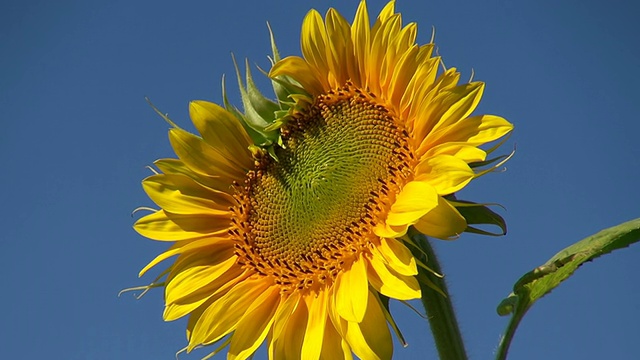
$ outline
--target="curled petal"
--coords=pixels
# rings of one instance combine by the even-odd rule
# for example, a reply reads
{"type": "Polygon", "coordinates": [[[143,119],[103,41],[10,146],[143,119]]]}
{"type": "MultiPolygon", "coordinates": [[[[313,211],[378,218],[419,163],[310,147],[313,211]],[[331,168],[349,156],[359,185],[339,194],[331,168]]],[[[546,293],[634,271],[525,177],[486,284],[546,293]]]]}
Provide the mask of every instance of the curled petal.
{"type": "Polygon", "coordinates": [[[370,265],[368,269],[369,277],[371,284],[377,291],[386,296],[401,300],[409,300],[419,298],[422,294],[417,279],[413,276],[402,275],[391,269],[376,255],[370,257],[369,261],[370,265]]]}
{"type": "Polygon", "coordinates": [[[446,240],[457,238],[466,228],[467,224],[465,218],[450,204],[444,198],[439,198],[438,206],[417,221],[414,225],[417,230],[428,236],[446,240]]]}
{"type": "Polygon", "coordinates": [[[436,191],[438,195],[445,195],[454,193],[458,191],[468,184],[473,178],[475,174],[465,161],[457,157],[450,155],[439,155],[434,157],[423,160],[416,168],[416,180],[422,181],[432,186],[436,191]]]}
{"type": "Polygon", "coordinates": [[[394,204],[393,204],[387,217],[386,224],[393,226],[399,226],[413,223],[418,219],[435,207],[438,203],[436,190],[429,183],[421,181],[412,181],[405,185],[402,190],[398,195],[394,204]]]}
{"type": "Polygon", "coordinates": [[[284,75],[285,76],[289,76],[297,81],[306,91],[315,96],[323,93],[324,87],[314,70],[306,61],[299,57],[292,56],[283,59],[274,65],[269,72],[269,76],[273,78],[284,75]]]}

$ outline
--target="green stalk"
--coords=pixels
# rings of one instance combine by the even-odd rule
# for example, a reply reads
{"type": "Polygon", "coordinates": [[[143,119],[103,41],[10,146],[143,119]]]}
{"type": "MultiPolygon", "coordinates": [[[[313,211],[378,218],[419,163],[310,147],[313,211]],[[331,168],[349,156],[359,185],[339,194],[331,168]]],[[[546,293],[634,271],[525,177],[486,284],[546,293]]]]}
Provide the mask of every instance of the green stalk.
{"type": "MultiPolygon", "coordinates": [[[[447,286],[443,278],[436,275],[426,269],[419,267],[419,273],[418,277],[422,293],[421,299],[427,315],[440,359],[447,360],[467,360],[466,352],[453,307],[450,299],[447,286]],[[433,285],[438,288],[441,292],[434,290],[433,285]]],[[[409,231],[409,235],[413,241],[420,249],[412,249],[413,254],[430,268],[434,272],[438,274],[443,274],[435,253],[427,237],[411,228],[409,231]]]]}
{"type": "Polygon", "coordinates": [[[506,360],[509,348],[516,331],[517,327],[519,323],[522,319],[526,311],[522,312],[514,312],[510,320],[506,330],[505,334],[501,337],[498,349],[496,355],[496,360],[506,360]]]}

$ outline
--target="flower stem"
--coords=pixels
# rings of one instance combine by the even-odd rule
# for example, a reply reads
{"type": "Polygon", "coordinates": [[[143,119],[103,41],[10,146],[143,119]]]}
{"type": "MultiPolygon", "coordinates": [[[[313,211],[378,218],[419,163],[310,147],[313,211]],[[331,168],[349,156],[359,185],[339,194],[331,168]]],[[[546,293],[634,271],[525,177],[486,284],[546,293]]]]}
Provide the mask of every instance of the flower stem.
{"type": "MultiPolygon", "coordinates": [[[[466,352],[453,307],[446,284],[443,278],[438,276],[427,270],[419,267],[419,273],[418,277],[422,293],[422,302],[426,312],[440,359],[451,360],[467,360],[466,352]],[[434,286],[441,291],[434,290],[434,286]]],[[[416,245],[420,247],[420,250],[414,249],[414,255],[420,259],[432,270],[438,274],[442,274],[441,268],[434,251],[426,236],[410,228],[409,235],[416,245]]]]}

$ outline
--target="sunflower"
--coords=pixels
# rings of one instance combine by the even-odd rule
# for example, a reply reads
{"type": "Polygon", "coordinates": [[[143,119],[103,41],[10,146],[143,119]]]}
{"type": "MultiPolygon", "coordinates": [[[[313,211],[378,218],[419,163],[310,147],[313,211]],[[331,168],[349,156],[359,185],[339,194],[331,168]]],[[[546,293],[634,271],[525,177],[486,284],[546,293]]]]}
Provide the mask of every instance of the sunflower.
{"type": "Polygon", "coordinates": [[[331,8],[324,19],[313,9],[304,18],[301,35],[302,56],[280,57],[272,37],[272,66],[269,72],[277,99],[269,100],[256,89],[248,65],[244,82],[238,72],[244,112],[230,105],[224,94],[224,107],[205,101],[192,101],[188,110],[199,135],[190,134],[173,123],[168,136],[178,159],[156,160],[156,173],[141,182],[146,193],[161,209],[139,219],[134,226],[139,233],[151,239],[172,242],[171,247],[148,264],[140,275],[167,259],[178,256],[150,287],[163,286],[165,290],[164,320],[171,321],[188,315],[186,352],[205,345],[218,345],[212,354],[227,348],[229,359],[246,359],[267,339],[270,359],[338,359],[343,358],[390,359],[393,349],[390,327],[396,328],[387,306],[388,299],[407,300],[421,298],[417,267],[425,265],[411,254],[412,240],[406,233],[410,227],[427,236],[452,240],[471,228],[457,207],[464,205],[451,196],[486,171],[475,172],[475,164],[486,164],[487,151],[478,147],[510,133],[512,125],[501,117],[490,115],[470,116],[483,94],[483,82],[459,83],[460,74],[453,68],[442,70],[442,60],[433,54],[434,44],[416,45],[416,23],[403,26],[400,14],[394,12],[394,1],[387,3],[371,27],[365,0],[361,1],[352,25],[331,8]]]}

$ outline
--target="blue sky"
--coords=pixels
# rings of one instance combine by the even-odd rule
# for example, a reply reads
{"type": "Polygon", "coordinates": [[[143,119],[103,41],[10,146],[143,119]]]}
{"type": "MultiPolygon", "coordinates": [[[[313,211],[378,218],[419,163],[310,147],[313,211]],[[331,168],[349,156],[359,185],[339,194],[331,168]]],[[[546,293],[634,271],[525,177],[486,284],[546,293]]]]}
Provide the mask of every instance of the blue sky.
{"type": "MultiPolygon", "coordinates": [[[[139,185],[153,159],[173,156],[166,135],[168,127],[143,101],[148,95],[160,109],[189,130],[188,101],[198,99],[221,102],[220,80],[227,73],[232,102],[240,106],[230,53],[266,68],[269,49],[266,21],[271,23],[282,54],[299,54],[299,29],[303,16],[313,6],[323,13],[332,5],[351,20],[358,1],[305,1],[251,1],[213,2],[125,1],[3,2],[0,14],[0,148],[3,170],[0,179],[3,231],[0,258],[3,318],[0,324],[2,357],[13,359],[171,359],[185,344],[184,321],[162,322],[162,291],[153,291],[138,302],[130,294],[117,298],[119,289],[152,281],[152,276],[138,280],[136,273],[165,246],[140,237],[132,229],[131,209],[151,204],[139,185]]],[[[504,173],[485,176],[463,190],[464,197],[482,202],[503,203],[510,233],[501,239],[467,235],[454,242],[437,243],[471,358],[490,359],[507,320],[496,315],[495,308],[521,274],[541,264],[569,244],[606,227],[640,216],[640,158],[638,110],[640,74],[638,5],[630,1],[398,1],[397,7],[407,21],[419,22],[419,43],[429,42],[432,24],[436,27],[436,42],[447,66],[459,68],[465,79],[475,70],[475,78],[488,83],[478,113],[499,113],[517,126],[505,152],[517,144],[517,153],[504,173]]],[[[640,331],[640,246],[636,245],[586,264],[571,279],[535,305],[520,326],[511,350],[512,359],[569,358],[640,359],[637,336],[640,331]]],[[[410,346],[395,350],[396,359],[437,358],[426,321],[398,303],[393,308],[410,346]]],[[[372,14],[382,9],[383,1],[369,1],[372,14]]],[[[206,351],[180,358],[199,359],[206,351]]]]}

